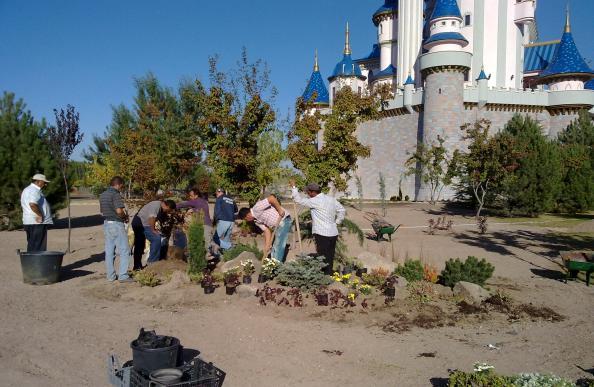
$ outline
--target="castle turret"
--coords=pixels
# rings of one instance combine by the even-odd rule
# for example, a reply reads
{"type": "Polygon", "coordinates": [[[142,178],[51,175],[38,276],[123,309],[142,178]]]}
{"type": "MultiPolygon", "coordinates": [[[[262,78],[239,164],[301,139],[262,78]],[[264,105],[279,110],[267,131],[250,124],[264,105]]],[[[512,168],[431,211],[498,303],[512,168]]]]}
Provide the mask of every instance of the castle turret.
{"type": "MultiPolygon", "coordinates": [[[[423,121],[422,130],[422,142],[428,146],[436,144],[439,138],[445,139],[444,146],[450,153],[461,146],[460,126],[464,123],[463,113],[464,107],[463,91],[464,87],[464,74],[471,68],[472,55],[462,49],[468,42],[460,33],[462,18],[456,0],[437,0],[430,21],[430,36],[425,42],[424,46],[429,52],[421,56],[420,61],[421,70],[425,80],[423,121]]],[[[418,178],[416,200],[428,200],[430,196],[430,188],[418,178]]],[[[446,188],[443,193],[444,198],[451,197],[454,193],[446,188]]]]}
{"type": "Polygon", "coordinates": [[[594,71],[588,66],[579,52],[574,41],[571,31],[569,11],[567,11],[565,28],[560,42],[556,50],[550,63],[540,75],[539,83],[548,84],[550,91],[583,90],[586,82],[594,78],[594,71]]]}
{"type": "Polygon", "coordinates": [[[488,97],[488,84],[489,78],[484,71],[484,68],[481,68],[481,72],[476,80],[478,85],[478,107],[480,108],[484,107],[487,103],[488,97]]]}
{"type": "Polygon", "coordinates": [[[397,61],[394,62],[398,70],[397,81],[398,87],[404,84],[409,71],[412,71],[413,78],[420,80],[420,73],[418,63],[418,58],[422,51],[423,31],[423,14],[424,4],[423,0],[402,0],[398,2],[398,46],[397,61]]]}
{"type": "Polygon", "coordinates": [[[412,106],[412,95],[415,88],[415,83],[410,73],[409,73],[408,77],[405,82],[403,88],[404,92],[403,93],[403,104],[406,110],[411,114],[415,111],[414,110],[412,106]]]}
{"type": "Polygon", "coordinates": [[[314,67],[310,79],[304,92],[302,98],[306,101],[311,101],[316,109],[320,109],[329,107],[330,102],[329,98],[329,94],[323,79],[319,70],[317,51],[317,49],[315,53],[314,63],[314,67]]]}
{"type": "Polygon", "coordinates": [[[378,42],[380,49],[380,71],[383,72],[396,63],[397,53],[397,16],[398,6],[396,0],[385,0],[385,2],[373,15],[372,19],[375,25],[378,29],[378,42]]]}
{"type": "Polygon", "coordinates": [[[330,95],[330,105],[333,105],[333,101],[337,92],[344,87],[350,87],[353,92],[361,94],[365,92],[366,84],[366,77],[362,73],[358,64],[354,62],[351,56],[351,51],[349,35],[350,34],[348,22],[347,22],[345,36],[345,45],[342,59],[335,67],[333,74],[328,79],[330,83],[331,94],[330,95]]]}

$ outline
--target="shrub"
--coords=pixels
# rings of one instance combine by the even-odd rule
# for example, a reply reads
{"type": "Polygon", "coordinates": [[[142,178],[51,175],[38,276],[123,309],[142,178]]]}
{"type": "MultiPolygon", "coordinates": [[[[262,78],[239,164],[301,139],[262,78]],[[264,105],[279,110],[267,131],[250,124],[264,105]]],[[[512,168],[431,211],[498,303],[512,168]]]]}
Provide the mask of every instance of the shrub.
{"type": "Polygon", "coordinates": [[[223,261],[229,261],[234,259],[238,256],[243,252],[246,251],[254,253],[257,259],[261,260],[263,256],[263,251],[259,250],[257,246],[253,245],[237,244],[223,253],[223,261]]]}
{"type": "Polygon", "coordinates": [[[572,387],[576,385],[573,382],[554,375],[544,375],[536,373],[523,373],[511,378],[513,379],[513,386],[524,387],[540,386],[563,387],[572,387]]]}
{"type": "Polygon", "coordinates": [[[362,277],[364,283],[371,286],[378,287],[382,286],[385,282],[390,273],[387,269],[381,268],[372,269],[370,273],[364,273],[362,277]]]}
{"type": "Polygon", "coordinates": [[[438,279],[438,273],[437,269],[433,266],[425,263],[424,268],[424,273],[423,280],[433,283],[437,283],[438,279]]]}
{"type": "Polygon", "coordinates": [[[196,284],[200,284],[204,278],[204,274],[202,273],[190,273],[189,276],[189,278],[191,282],[196,284]]]}
{"type": "Polygon", "coordinates": [[[204,227],[203,218],[199,216],[194,216],[190,224],[188,230],[188,248],[189,252],[188,267],[188,274],[197,274],[202,272],[207,267],[206,254],[206,247],[204,235],[204,227]]]}
{"type": "Polygon", "coordinates": [[[406,260],[404,265],[400,265],[394,270],[394,274],[399,275],[397,276],[403,277],[410,282],[419,281],[423,280],[424,276],[424,268],[422,263],[418,260],[406,260]]]}
{"type": "Polygon", "coordinates": [[[326,265],[323,257],[312,258],[307,256],[301,256],[296,260],[279,266],[277,273],[276,279],[280,284],[294,288],[299,288],[303,290],[308,290],[316,288],[320,286],[331,284],[331,279],[323,274],[323,270],[326,265]]]}
{"type": "Polygon", "coordinates": [[[159,285],[161,281],[157,278],[157,274],[152,271],[148,270],[141,270],[141,271],[134,272],[133,277],[135,281],[141,284],[141,286],[145,286],[154,287],[159,285]]]}
{"type": "Polygon", "coordinates": [[[490,278],[494,271],[494,267],[483,258],[479,261],[475,256],[469,256],[465,262],[462,262],[459,258],[447,260],[445,268],[441,273],[441,278],[446,286],[453,287],[458,282],[462,281],[469,282],[484,286],[486,280],[490,278]]]}
{"type": "Polygon", "coordinates": [[[469,373],[461,371],[456,371],[451,374],[449,378],[448,385],[450,387],[465,387],[469,386],[484,387],[508,387],[513,386],[511,378],[497,374],[490,370],[486,371],[469,373]]]}

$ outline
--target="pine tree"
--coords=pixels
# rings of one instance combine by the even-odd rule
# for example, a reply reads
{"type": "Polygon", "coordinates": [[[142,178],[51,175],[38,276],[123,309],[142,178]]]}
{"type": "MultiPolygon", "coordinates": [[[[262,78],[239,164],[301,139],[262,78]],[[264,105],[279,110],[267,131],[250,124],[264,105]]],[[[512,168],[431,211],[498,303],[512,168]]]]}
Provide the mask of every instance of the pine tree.
{"type": "Polygon", "coordinates": [[[563,188],[559,195],[558,204],[560,210],[572,213],[581,212],[594,208],[594,124],[588,112],[582,111],[579,115],[578,119],[571,123],[566,130],[560,133],[558,138],[560,145],[563,167],[563,178],[562,180],[563,188]]]}
{"type": "Polygon", "coordinates": [[[510,164],[514,170],[503,186],[502,192],[506,199],[507,209],[511,212],[535,217],[544,212],[550,211],[555,208],[556,200],[561,190],[562,169],[559,148],[555,142],[546,138],[540,125],[534,120],[527,116],[515,115],[506,125],[502,132],[498,136],[498,140],[510,148],[506,150],[516,158],[510,164]]]}
{"type": "Polygon", "coordinates": [[[4,140],[0,141],[0,173],[3,178],[2,188],[0,192],[0,216],[4,221],[0,223],[0,228],[14,229],[22,224],[20,198],[22,190],[31,182],[31,177],[37,173],[44,173],[51,182],[43,191],[48,200],[54,213],[64,205],[65,191],[64,187],[61,183],[61,175],[57,164],[51,156],[48,148],[41,136],[46,126],[45,121],[36,121],[30,111],[26,110],[26,105],[21,98],[16,101],[14,93],[4,92],[0,102],[0,137],[4,140]]]}

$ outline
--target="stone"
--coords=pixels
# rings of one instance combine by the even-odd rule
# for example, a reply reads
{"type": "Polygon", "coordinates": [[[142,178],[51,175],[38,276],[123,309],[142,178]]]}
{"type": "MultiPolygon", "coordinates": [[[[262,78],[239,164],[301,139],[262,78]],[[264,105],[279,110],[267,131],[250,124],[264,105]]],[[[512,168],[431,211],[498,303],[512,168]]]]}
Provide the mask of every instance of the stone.
{"type": "Polygon", "coordinates": [[[477,284],[461,281],[454,286],[453,291],[453,295],[462,297],[468,302],[477,305],[490,296],[489,292],[477,284]]]}
{"type": "Polygon", "coordinates": [[[453,292],[451,288],[440,284],[433,284],[432,287],[435,293],[440,297],[445,298],[449,298],[453,296],[453,292]]]}
{"type": "Polygon", "coordinates": [[[389,259],[374,254],[369,252],[362,252],[356,257],[366,269],[367,268],[369,273],[374,269],[383,268],[387,270],[391,273],[395,270],[396,264],[389,259]]]}
{"type": "Polygon", "coordinates": [[[237,295],[241,298],[246,298],[253,297],[255,296],[258,289],[258,286],[250,284],[241,284],[236,287],[236,291],[237,295]]]}
{"type": "Polygon", "coordinates": [[[408,282],[405,277],[396,276],[396,282],[394,283],[394,287],[397,288],[406,288],[408,284],[408,282]]]}
{"type": "Polygon", "coordinates": [[[234,259],[226,262],[222,262],[217,268],[223,273],[235,267],[241,267],[241,261],[252,260],[256,271],[254,272],[259,273],[260,271],[261,265],[260,261],[256,259],[256,257],[254,253],[247,251],[245,251],[240,254],[234,259]]]}
{"type": "Polygon", "coordinates": [[[342,283],[340,282],[333,281],[328,287],[329,292],[330,291],[335,289],[339,290],[342,294],[347,294],[350,290],[350,288],[342,283]]]}

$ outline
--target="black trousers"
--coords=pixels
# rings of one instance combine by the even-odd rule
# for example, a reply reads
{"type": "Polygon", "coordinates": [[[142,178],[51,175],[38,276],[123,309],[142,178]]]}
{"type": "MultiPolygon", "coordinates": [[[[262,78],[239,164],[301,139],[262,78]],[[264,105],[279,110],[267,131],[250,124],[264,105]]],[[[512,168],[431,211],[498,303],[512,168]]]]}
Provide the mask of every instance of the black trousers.
{"type": "Polygon", "coordinates": [[[327,275],[332,275],[333,271],[333,264],[335,253],[336,244],[338,236],[329,237],[316,234],[313,234],[316,247],[316,251],[318,256],[324,256],[324,261],[327,265],[324,269],[324,273],[327,275]]]}
{"type": "Polygon", "coordinates": [[[48,225],[42,224],[38,224],[36,225],[24,225],[24,229],[26,233],[27,241],[27,251],[31,252],[36,251],[47,251],[47,233],[48,225]]]}
{"type": "Polygon", "coordinates": [[[146,238],[144,232],[144,228],[141,221],[138,216],[134,216],[131,224],[134,234],[134,240],[133,255],[134,261],[133,270],[138,270],[142,269],[142,258],[146,245],[146,238]]]}

